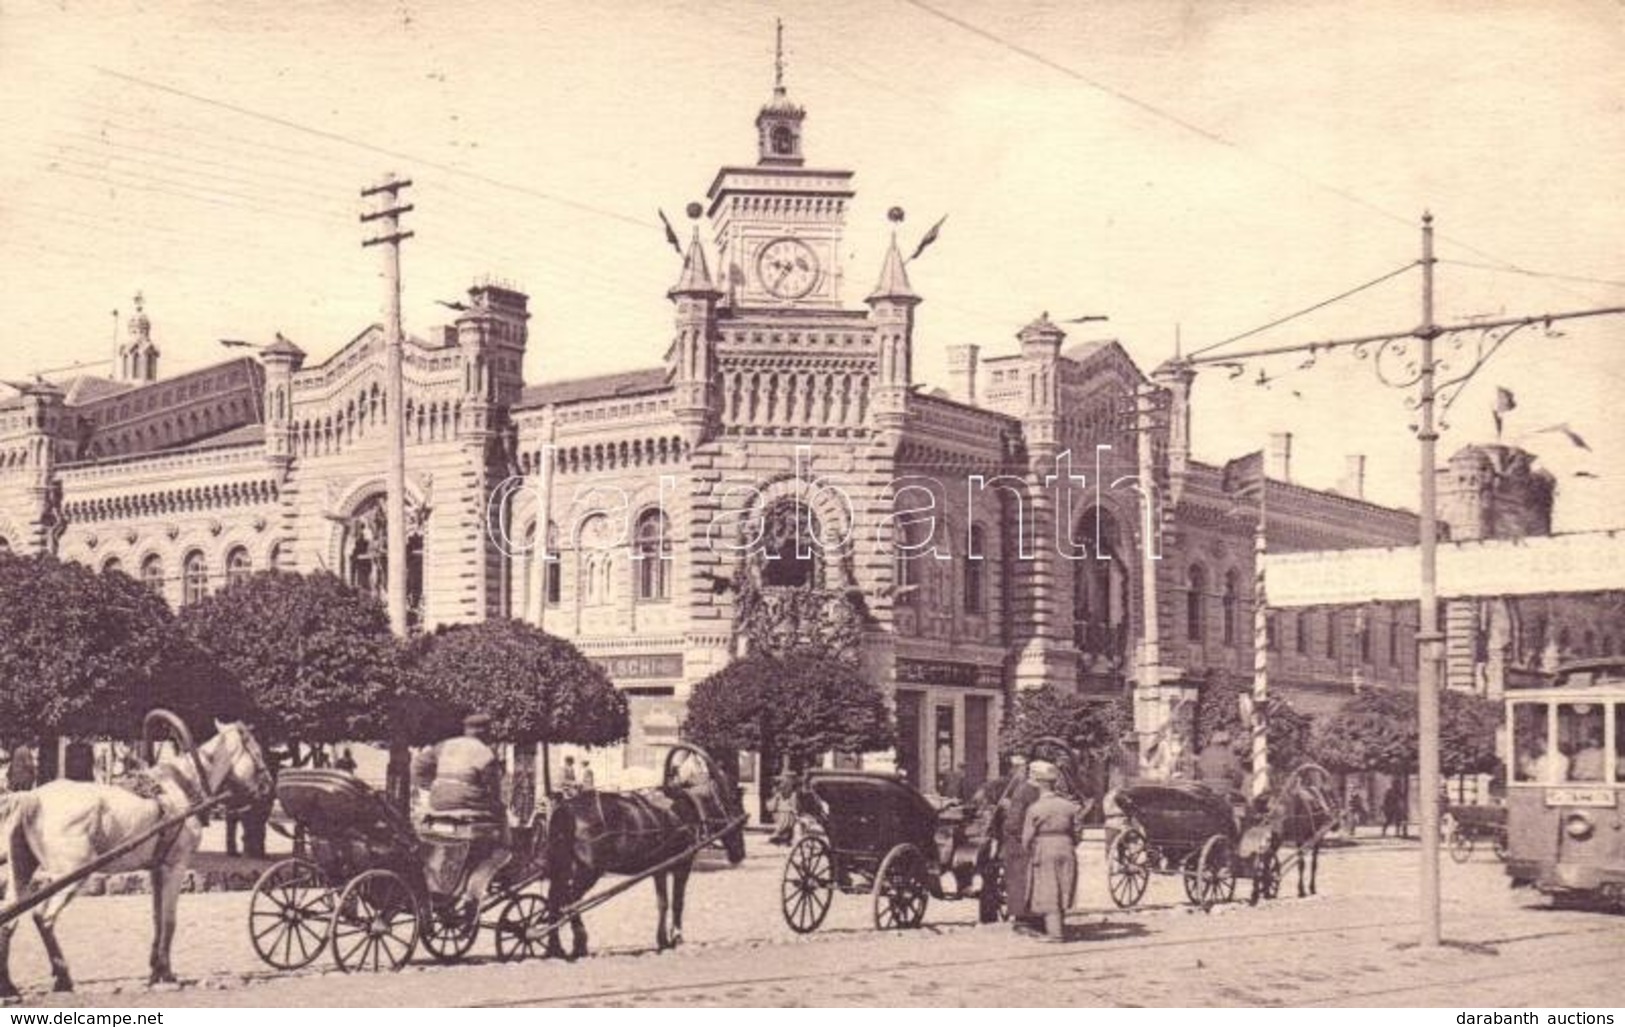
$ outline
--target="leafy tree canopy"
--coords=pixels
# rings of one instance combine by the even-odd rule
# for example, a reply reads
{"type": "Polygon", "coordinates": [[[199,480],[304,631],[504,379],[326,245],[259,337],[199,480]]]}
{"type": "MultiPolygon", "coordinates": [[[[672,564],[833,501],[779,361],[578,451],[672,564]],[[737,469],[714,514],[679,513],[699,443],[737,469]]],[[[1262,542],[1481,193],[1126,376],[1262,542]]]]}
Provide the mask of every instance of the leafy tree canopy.
{"type": "MultiPolygon", "coordinates": [[[[1195,722],[1196,744],[1198,751],[1207,749],[1216,738],[1225,739],[1231,753],[1245,766],[1251,759],[1251,724],[1243,717],[1241,697],[1251,695],[1251,682],[1219,669],[1211,673],[1199,689],[1195,722]]],[[[1310,758],[1313,718],[1299,711],[1284,697],[1272,694],[1266,709],[1266,719],[1270,767],[1290,771],[1310,758]]]]}
{"type": "Polygon", "coordinates": [[[1496,772],[1500,766],[1500,756],[1496,743],[1497,733],[1502,724],[1503,710],[1500,704],[1484,698],[1458,691],[1448,690],[1441,694],[1440,726],[1441,744],[1440,756],[1442,773],[1453,776],[1496,772]]]}
{"type": "Polygon", "coordinates": [[[1091,760],[1102,760],[1114,753],[1133,732],[1132,700],[1127,695],[1107,700],[1087,697],[1046,685],[1036,689],[1020,691],[1015,696],[1011,714],[1002,725],[1000,741],[1002,754],[1027,753],[1038,738],[1049,736],[1063,739],[1081,756],[1091,760]]]}
{"type": "Polygon", "coordinates": [[[445,736],[465,714],[477,711],[493,716],[493,733],[502,740],[604,746],[625,740],[629,728],[627,698],[613,686],[606,673],[570,643],[517,620],[497,619],[479,623],[444,627],[414,643],[411,661],[416,694],[434,712],[420,723],[419,737],[445,736]]]}
{"type": "Polygon", "coordinates": [[[268,742],[329,743],[353,739],[389,737],[392,733],[391,714],[400,698],[399,652],[384,609],[376,599],[353,590],[330,573],[302,574],[262,572],[183,609],[178,620],[189,641],[210,659],[221,682],[240,691],[247,707],[244,713],[268,742]]]}
{"type": "Polygon", "coordinates": [[[98,574],[85,567],[46,555],[24,557],[0,553],[0,740],[13,743],[52,734],[129,736],[148,708],[159,703],[176,705],[188,698],[182,685],[187,675],[174,634],[171,614],[161,599],[122,573],[98,574]]]}
{"type": "Polygon", "coordinates": [[[882,692],[849,661],[812,652],[778,656],[759,653],[740,658],[698,683],[690,697],[684,737],[704,747],[774,753],[788,757],[793,763],[808,765],[827,752],[859,753],[883,750],[894,744],[893,721],[882,692]]]}
{"type": "Polygon", "coordinates": [[[1384,689],[1371,689],[1353,696],[1334,714],[1316,726],[1311,747],[1316,761],[1334,771],[1377,771],[1396,775],[1414,772],[1418,762],[1417,705],[1414,693],[1384,689]]]}

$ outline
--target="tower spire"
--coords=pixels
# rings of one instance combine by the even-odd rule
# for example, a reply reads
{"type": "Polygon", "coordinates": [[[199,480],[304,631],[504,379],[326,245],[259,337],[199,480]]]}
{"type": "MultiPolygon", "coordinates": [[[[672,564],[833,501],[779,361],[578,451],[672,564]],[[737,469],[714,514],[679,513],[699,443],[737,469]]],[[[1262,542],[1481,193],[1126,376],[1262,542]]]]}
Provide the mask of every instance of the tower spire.
{"type": "Polygon", "coordinates": [[[783,18],[776,18],[775,65],[774,63],[775,72],[774,93],[776,98],[783,98],[786,94],[784,81],[783,18]]]}

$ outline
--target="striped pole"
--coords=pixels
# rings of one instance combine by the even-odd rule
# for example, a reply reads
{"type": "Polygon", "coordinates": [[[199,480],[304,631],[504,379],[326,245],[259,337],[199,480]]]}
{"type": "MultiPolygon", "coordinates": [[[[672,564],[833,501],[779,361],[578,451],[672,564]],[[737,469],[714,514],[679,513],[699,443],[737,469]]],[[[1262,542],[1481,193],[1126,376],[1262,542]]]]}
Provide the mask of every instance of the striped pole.
{"type": "Polygon", "coordinates": [[[1261,476],[1259,487],[1259,508],[1254,541],[1254,629],[1251,725],[1251,796],[1256,798],[1268,792],[1270,786],[1269,775],[1267,730],[1268,676],[1268,620],[1264,560],[1266,552],[1266,505],[1267,475],[1261,476]]]}

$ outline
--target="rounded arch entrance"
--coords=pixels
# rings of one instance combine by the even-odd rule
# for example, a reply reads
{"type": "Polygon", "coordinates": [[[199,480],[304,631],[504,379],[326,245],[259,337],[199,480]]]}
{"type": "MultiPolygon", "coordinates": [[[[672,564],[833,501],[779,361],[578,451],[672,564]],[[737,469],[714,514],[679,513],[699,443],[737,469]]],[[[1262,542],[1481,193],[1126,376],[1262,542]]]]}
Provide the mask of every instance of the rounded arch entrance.
{"type": "MultiPolygon", "coordinates": [[[[329,545],[332,559],[328,563],[347,584],[386,603],[390,578],[387,505],[387,496],[381,485],[368,484],[354,489],[336,514],[329,516],[335,522],[329,545]]],[[[406,507],[406,562],[407,622],[409,630],[421,627],[424,619],[424,558],[428,511],[422,500],[409,489],[406,507]]]]}
{"type": "Polygon", "coordinates": [[[1094,505],[1085,510],[1076,522],[1073,539],[1084,544],[1083,557],[1073,560],[1073,638],[1081,657],[1082,672],[1087,680],[1120,682],[1130,663],[1132,612],[1133,557],[1131,536],[1124,528],[1122,519],[1105,506],[1094,505]]]}

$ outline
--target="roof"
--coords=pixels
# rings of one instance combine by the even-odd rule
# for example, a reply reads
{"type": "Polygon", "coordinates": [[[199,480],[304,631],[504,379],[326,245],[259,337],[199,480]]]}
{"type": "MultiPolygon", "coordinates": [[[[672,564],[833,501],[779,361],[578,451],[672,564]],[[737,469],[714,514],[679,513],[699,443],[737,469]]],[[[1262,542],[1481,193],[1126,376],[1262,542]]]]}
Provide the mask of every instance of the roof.
{"type": "Polygon", "coordinates": [[[679,280],[669,293],[673,296],[685,294],[708,293],[716,293],[709,271],[697,225],[693,234],[693,238],[684,257],[679,280]]]}
{"type": "Polygon", "coordinates": [[[126,382],[95,376],[81,375],[66,379],[59,383],[65,392],[65,403],[70,406],[76,406],[128,391],[141,383],[126,382]]]}
{"type": "Polygon", "coordinates": [[[220,448],[239,445],[262,445],[265,438],[265,427],[263,423],[249,423],[209,436],[190,440],[180,445],[170,447],[168,451],[179,451],[220,448]]]}
{"type": "Polygon", "coordinates": [[[914,291],[908,278],[905,265],[897,246],[896,236],[894,232],[885,257],[879,279],[873,290],[867,298],[867,302],[873,303],[878,300],[908,300],[917,301],[921,298],[914,291]]]}
{"type": "Polygon", "coordinates": [[[1064,358],[1076,362],[1081,362],[1114,344],[1115,340],[1109,339],[1098,339],[1078,343],[1064,349],[1060,355],[1064,358]]]}
{"type": "Polygon", "coordinates": [[[660,366],[537,385],[526,387],[514,408],[522,409],[665,391],[669,386],[669,374],[667,368],[660,366]]]}

